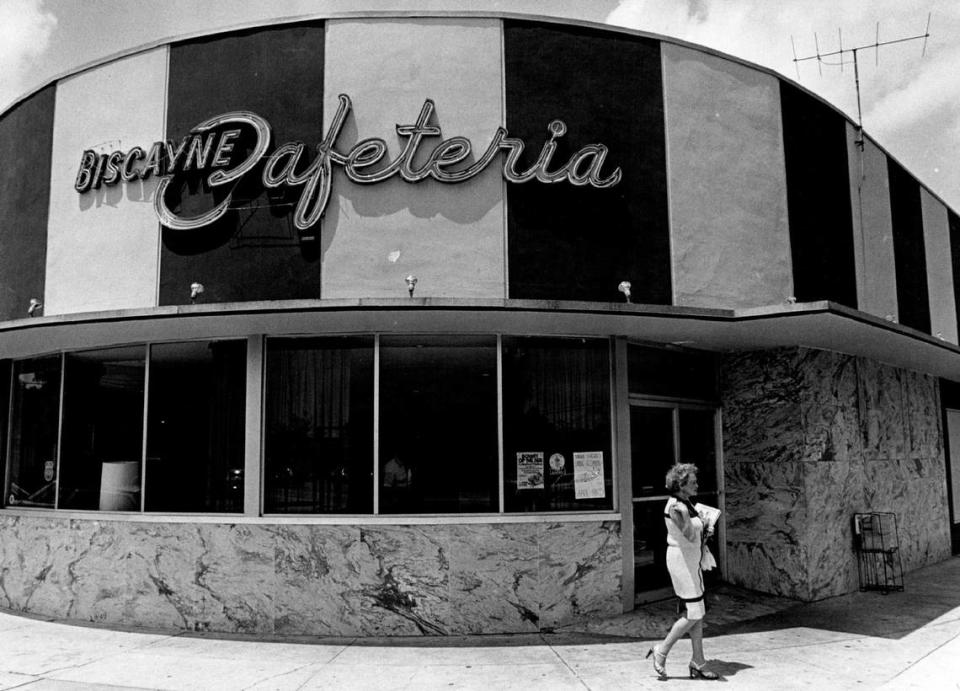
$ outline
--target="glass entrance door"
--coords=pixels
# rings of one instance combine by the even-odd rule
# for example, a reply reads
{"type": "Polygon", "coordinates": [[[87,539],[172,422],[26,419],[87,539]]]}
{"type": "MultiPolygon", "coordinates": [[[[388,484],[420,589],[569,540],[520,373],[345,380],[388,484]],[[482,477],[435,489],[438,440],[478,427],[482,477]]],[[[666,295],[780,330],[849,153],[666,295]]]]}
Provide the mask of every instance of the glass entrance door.
{"type": "MultiPolygon", "coordinates": [[[[633,401],[631,405],[631,435],[632,493],[634,533],[634,577],[636,600],[642,602],[668,597],[672,594],[669,577],[665,566],[666,534],[663,509],[668,497],[664,484],[665,473],[677,461],[697,464],[700,492],[697,501],[719,507],[718,474],[718,444],[717,411],[715,407],[681,403],[633,401]]],[[[720,562],[715,543],[712,549],[720,562]]],[[[716,579],[719,570],[710,573],[716,579]]]]}
{"type": "Polygon", "coordinates": [[[952,554],[960,554],[960,410],[946,408],[947,446],[948,454],[947,465],[948,497],[950,501],[949,513],[950,519],[952,554]]]}

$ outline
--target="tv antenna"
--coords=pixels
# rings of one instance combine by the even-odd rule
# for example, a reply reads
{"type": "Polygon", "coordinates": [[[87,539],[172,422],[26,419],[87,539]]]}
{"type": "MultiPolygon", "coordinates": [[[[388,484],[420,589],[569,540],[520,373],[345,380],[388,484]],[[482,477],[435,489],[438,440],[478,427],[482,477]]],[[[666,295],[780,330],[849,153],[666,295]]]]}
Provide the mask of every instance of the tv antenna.
{"type": "Polygon", "coordinates": [[[923,46],[921,57],[924,57],[930,27],[931,13],[928,13],[927,23],[924,33],[917,35],[888,40],[880,42],[880,23],[876,23],[876,35],[874,43],[861,45],[850,48],[844,48],[842,42],[842,30],[838,28],[839,49],[821,53],[818,35],[814,31],[814,38],[816,49],[815,54],[802,57],[798,57],[792,35],[791,40],[798,80],[800,80],[799,63],[811,60],[816,60],[821,78],[823,74],[822,65],[839,66],[842,73],[844,65],[851,62],[845,59],[846,54],[852,55],[852,62],[854,68],[857,110],[857,135],[855,141],[858,148],[862,151],[864,144],[858,56],[858,52],[869,49],[875,49],[875,65],[879,63],[879,47],[923,39],[923,46]],[[839,62],[830,62],[824,59],[839,56],[839,62]]]}

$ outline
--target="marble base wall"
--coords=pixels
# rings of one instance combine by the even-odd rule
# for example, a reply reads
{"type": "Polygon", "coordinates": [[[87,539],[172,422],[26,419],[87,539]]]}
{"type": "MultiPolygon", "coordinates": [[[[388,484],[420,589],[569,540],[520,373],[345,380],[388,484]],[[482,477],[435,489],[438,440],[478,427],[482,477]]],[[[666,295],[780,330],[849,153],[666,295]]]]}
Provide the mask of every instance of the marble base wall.
{"type": "Polygon", "coordinates": [[[483,524],[331,526],[310,524],[214,523],[170,523],[0,514],[0,607],[13,611],[114,625],[231,632],[336,636],[423,635],[536,632],[582,620],[621,613],[622,556],[619,521],[483,524]]]}
{"type": "Polygon", "coordinates": [[[936,378],[848,355],[797,347],[728,355],[722,364],[722,389],[728,580],[750,588],[809,601],[855,591],[859,585],[852,522],[853,513],[879,511],[896,513],[903,570],[907,571],[950,557],[949,525],[939,398],[936,378]]]}

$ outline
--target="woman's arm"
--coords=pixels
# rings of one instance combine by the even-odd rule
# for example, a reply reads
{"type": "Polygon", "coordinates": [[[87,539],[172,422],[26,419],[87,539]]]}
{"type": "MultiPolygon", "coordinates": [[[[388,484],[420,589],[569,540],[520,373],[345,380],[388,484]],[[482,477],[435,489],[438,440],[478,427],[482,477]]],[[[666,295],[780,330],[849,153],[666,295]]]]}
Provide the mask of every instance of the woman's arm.
{"type": "Polygon", "coordinates": [[[687,509],[679,503],[675,503],[670,510],[671,518],[681,530],[685,539],[691,542],[695,541],[696,537],[696,531],[689,517],[687,509]]]}

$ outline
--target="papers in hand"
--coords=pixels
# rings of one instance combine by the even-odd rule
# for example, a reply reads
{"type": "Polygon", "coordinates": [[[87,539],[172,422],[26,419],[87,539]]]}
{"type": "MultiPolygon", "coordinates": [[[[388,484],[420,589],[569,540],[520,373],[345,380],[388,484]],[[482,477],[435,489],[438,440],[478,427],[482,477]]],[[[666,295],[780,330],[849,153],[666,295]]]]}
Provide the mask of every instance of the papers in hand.
{"type": "MultiPolygon", "coordinates": [[[[694,507],[698,513],[704,525],[704,529],[705,533],[713,533],[722,511],[717,508],[700,503],[696,503],[694,507]]],[[[702,552],[700,565],[702,570],[707,571],[716,567],[716,561],[705,542],[703,543],[702,552]]]]}
{"type": "Polygon", "coordinates": [[[713,532],[719,519],[721,512],[718,508],[713,507],[700,503],[694,504],[694,506],[704,524],[704,529],[713,532]]]}

